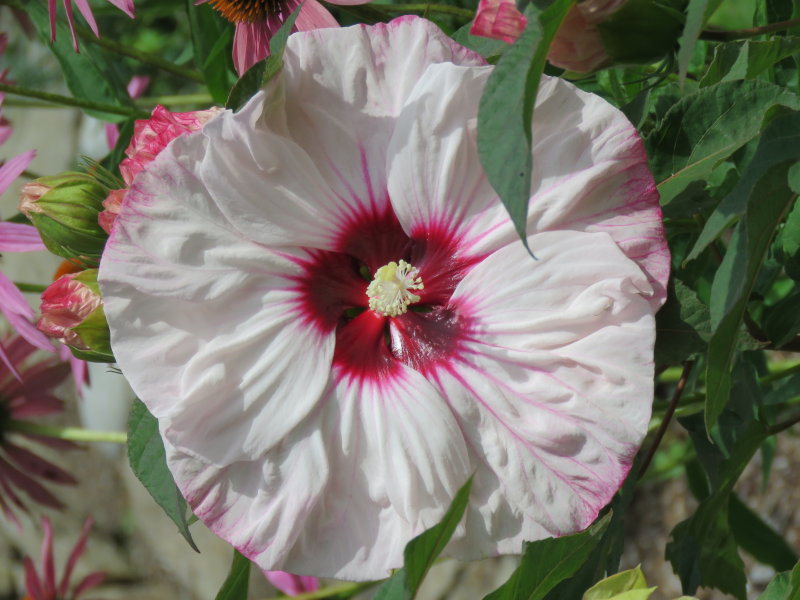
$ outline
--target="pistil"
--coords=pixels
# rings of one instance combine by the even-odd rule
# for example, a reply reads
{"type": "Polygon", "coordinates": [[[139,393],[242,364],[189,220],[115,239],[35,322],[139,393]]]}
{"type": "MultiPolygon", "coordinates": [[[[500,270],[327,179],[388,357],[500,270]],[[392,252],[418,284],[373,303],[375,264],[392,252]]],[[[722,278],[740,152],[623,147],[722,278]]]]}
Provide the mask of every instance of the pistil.
{"type": "Polygon", "coordinates": [[[403,260],[398,262],[393,261],[376,270],[373,281],[369,284],[366,292],[369,299],[369,308],[376,312],[385,316],[394,317],[406,313],[409,305],[420,301],[420,296],[414,293],[415,290],[422,290],[424,286],[418,270],[403,260]]]}

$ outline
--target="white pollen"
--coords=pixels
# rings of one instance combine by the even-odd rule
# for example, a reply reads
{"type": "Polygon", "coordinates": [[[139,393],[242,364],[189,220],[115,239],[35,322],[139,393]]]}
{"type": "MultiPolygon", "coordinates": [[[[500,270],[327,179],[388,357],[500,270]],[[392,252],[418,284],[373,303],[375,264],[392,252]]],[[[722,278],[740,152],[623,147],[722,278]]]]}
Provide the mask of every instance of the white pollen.
{"type": "Polygon", "coordinates": [[[424,288],[419,272],[416,268],[401,259],[398,264],[393,261],[377,270],[372,281],[369,285],[366,292],[369,299],[369,308],[385,316],[394,317],[407,312],[408,305],[420,301],[420,296],[413,293],[413,290],[420,290],[424,288]]]}

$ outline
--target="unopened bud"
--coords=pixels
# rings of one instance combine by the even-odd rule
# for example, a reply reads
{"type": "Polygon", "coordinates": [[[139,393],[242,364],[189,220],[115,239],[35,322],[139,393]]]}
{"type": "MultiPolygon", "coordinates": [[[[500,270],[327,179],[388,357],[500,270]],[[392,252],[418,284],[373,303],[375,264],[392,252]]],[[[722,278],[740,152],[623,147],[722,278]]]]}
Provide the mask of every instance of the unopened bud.
{"type": "Polygon", "coordinates": [[[42,295],[41,316],[37,324],[39,330],[69,346],[76,357],[95,362],[114,362],[109,340],[109,331],[102,305],[102,298],[99,292],[96,269],[89,269],[77,273],[67,274],[60,277],[49,286],[42,295]]]}
{"type": "Polygon", "coordinates": [[[98,215],[102,208],[102,202],[107,194],[106,188],[88,174],[75,172],[67,172],[54,176],[42,177],[25,185],[22,189],[19,208],[28,217],[39,232],[47,248],[53,253],[64,258],[97,257],[101,255],[107,235],[98,223],[98,215]]]}

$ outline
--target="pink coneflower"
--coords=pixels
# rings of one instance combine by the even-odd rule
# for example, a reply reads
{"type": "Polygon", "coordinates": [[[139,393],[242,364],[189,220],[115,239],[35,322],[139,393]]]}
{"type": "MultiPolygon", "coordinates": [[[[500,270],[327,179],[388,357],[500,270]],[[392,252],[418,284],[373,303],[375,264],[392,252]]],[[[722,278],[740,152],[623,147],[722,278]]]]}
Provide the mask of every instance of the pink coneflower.
{"type": "Polygon", "coordinates": [[[42,517],[42,524],[44,535],[41,550],[41,563],[42,575],[38,573],[32,559],[28,557],[24,558],[25,576],[25,584],[27,596],[24,600],[76,600],[85,592],[99,585],[105,577],[104,573],[94,572],[86,576],[74,587],[70,589],[70,580],[77,562],[84,552],[92,522],[91,518],[86,519],[80,535],[67,560],[61,579],[57,583],[55,564],[53,552],[53,532],[51,524],[47,517],[42,517]]]}
{"type": "MultiPolygon", "coordinates": [[[[325,28],[339,27],[338,23],[327,9],[316,0],[198,0],[195,4],[210,2],[211,6],[236,25],[233,47],[233,61],[239,76],[243,75],[252,65],[269,56],[269,41],[291,14],[303,4],[292,31],[304,31],[325,28]]],[[[330,4],[345,5],[355,5],[367,3],[372,0],[330,0],[330,4]]]]}
{"type": "Polygon", "coordinates": [[[19,336],[4,339],[7,356],[20,379],[7,367],[0,365],[0,509],[9,520],[19,524],[13,508],[28,512],[27,505],[20,494],[24,494],[29,500],[51,508],[61,508],[62,504],[43,484],[73,485],[77,482],[70,474],[29,449],[29,443],[34,442],[59,449],[72,448],[72,443],[24,432],[24,427],[14,426],[14,423],[57,413],[63,411],[63,401],[52,394],[52,390],[68,377],[70,370],[69,365],[59,361],[56,356],[48,356],[36,361],[33,353],[38,349],[19,336]],[[18,444],[23,438],[28,443],[18,444]]]}
{"type": "MultiPolygon", "coordinates": [[[[99,37],[99,31],[90,5],[88,0],[73,0],[94,34],[99,37]]],[[[63,4],[68,21],[72,36],[73,46],[76,52],[78,51],[78,43],[76,34],[72,3],[72,0],[63,0],[63,4]]],[[[57,0],[48,0],[48,5],[51,33],[51,42],[55,41],[56,35],[57,0]]],[[[133,0],[107,0],[112,4],[127,14],[131,18],[135,18],[135,8],[133,0]]]]}
{"type": "MultiPolygon", "coordinates": [[[[14,330],[37,348],[53,352],[53,348],[46,336],[35,328],[32,322],[34,311],[12,281],[0,270],[0,310],[14,330]]],[[[35,227],[23,224],[0,222],[0,252],[26,252],[46,249],[35,227]]],[[[11,184],[27,167],[35,156],[35,151],[31,150],[7,160],[0,168],[0,193],[4,192],[11,184]]],[[[14,368],[0,340],[0,362],[14,374],[14,368]]]]}

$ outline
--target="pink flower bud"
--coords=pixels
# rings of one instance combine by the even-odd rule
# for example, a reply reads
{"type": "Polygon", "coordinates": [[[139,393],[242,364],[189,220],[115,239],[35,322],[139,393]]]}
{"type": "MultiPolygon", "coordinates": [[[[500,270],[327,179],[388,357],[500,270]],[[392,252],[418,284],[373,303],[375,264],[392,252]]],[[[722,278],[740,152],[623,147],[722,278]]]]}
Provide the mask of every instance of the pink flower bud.
{"type": "Polygon", "coordinates": [[[33,213],[39,213],[43,212],[41,207],[36,204],[42,196],[52,189],[50,186],[43,184],[35,180],[25,184],[22,188],[20,193],[19,210],[28,217],[33,213]]]}
{"type": "Polygon", "coordinates": [[[105,232],[110,235],[112,230],[113,225],[120,210],[127,189],[112,190],[107,197],[102,203],[104,210],[98,214],[98,222],[105,232]]]}
{"type": "Polygon", "coordinates": [[[77,273],[63,275],[51,284],[42,294],[41,315],[36,327],[48,336],[55,338],[68,345],[79,350],[89,350],[90,346],[74,328],[80,325],[103,304],[96,285],[96,269],[77,273]]]}
{"type": "Polygon", "coordinates": [[[470,34],[479,36],[502,40],[508,43],[513,43],[522,32],[527,24],[527,20],[517,8],[515,0],[480,0],[474,21],[470,30],[470,34]]]}
{"type": "Polygon", "coordinates": [[[301,576],[281,571],[264,571],[264,575],[276,589],[289,596],[294,596],[309,592],[313,592],[319,590],[319,578],[311,576],[301,576]]]}
{"type": "Polygon", "coordinates": [[[554,65],[574,72],[587,73],[607,65],[612,61],[604,45],[598,25],[607,19],[624,5],[627,0],[586,0],[576,4],[572,7],[559,28],[549,49],[548,60],[554,65]]]}
{"type": "Polygon", "coordinates": [[[183,134],[198,130],[213,117],[224,110],[219,107],[214,107],[204,110],[179,113],[172,113],[159,104],[153,111],[149,119],[135,121],[132,140],[125,152],[128,158],[122,161],[119,168],[125,182],[129,187],[135,176],[150,162],[174,139],[183,134]]]}

